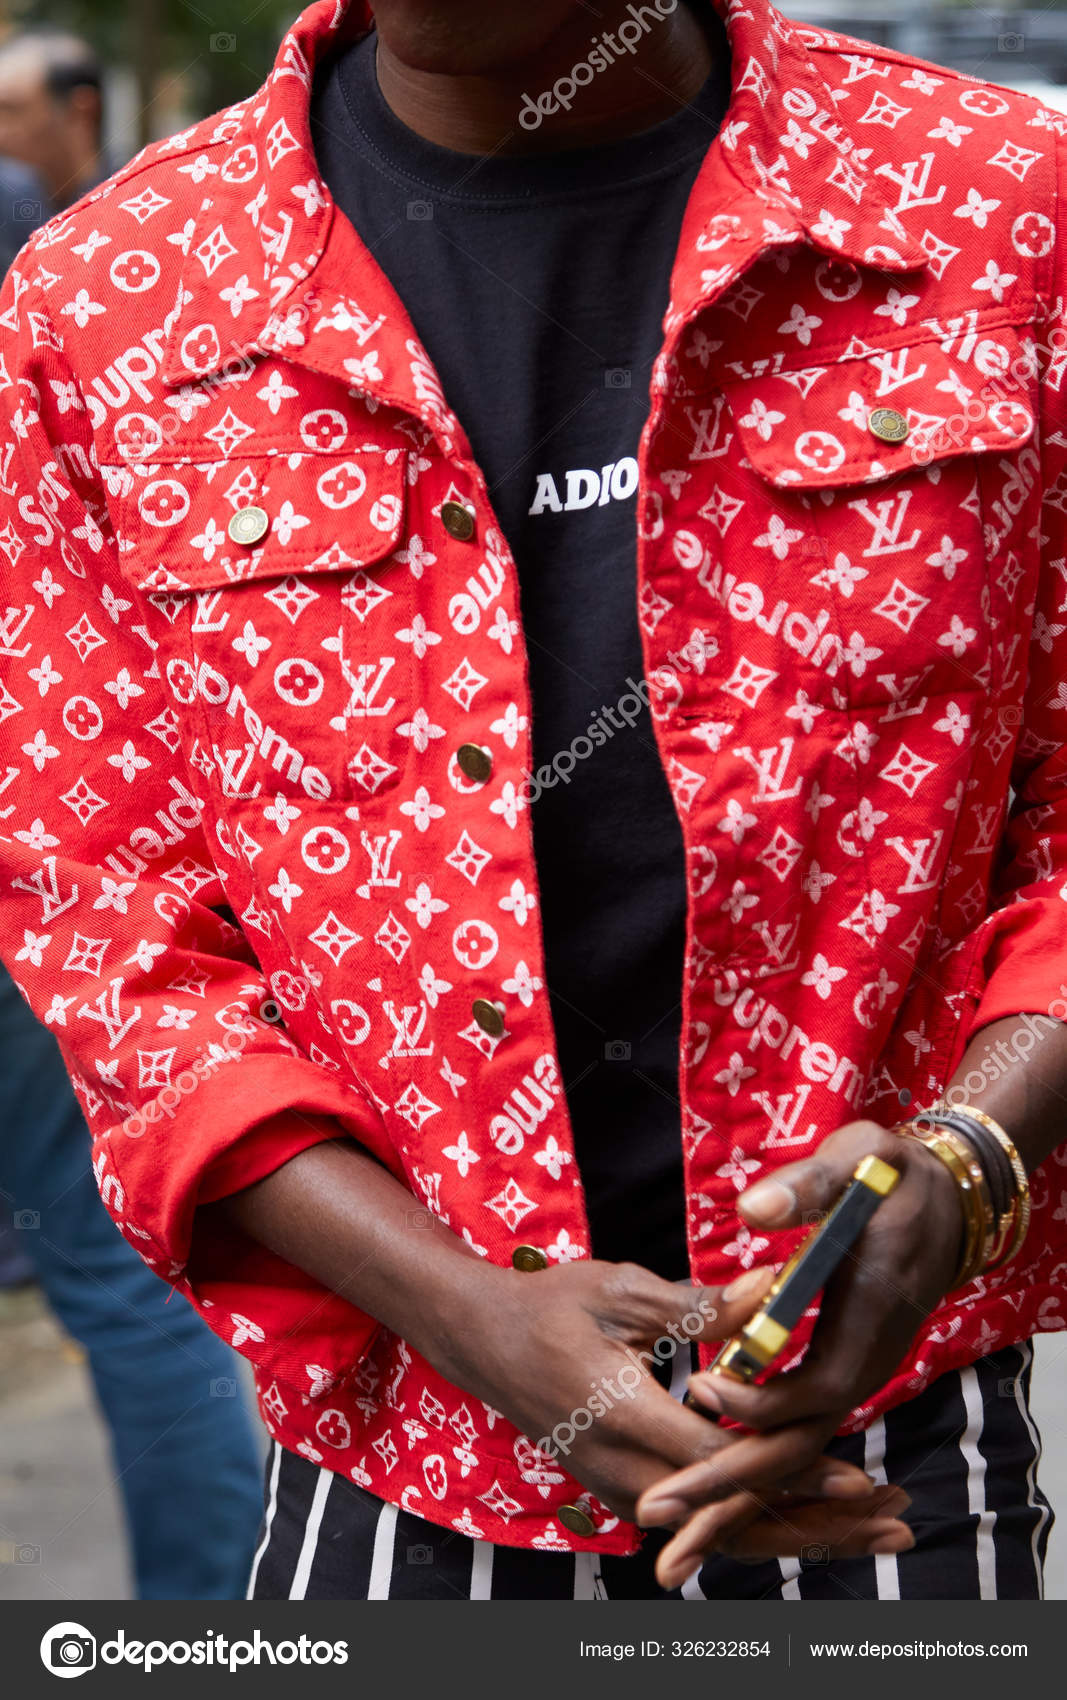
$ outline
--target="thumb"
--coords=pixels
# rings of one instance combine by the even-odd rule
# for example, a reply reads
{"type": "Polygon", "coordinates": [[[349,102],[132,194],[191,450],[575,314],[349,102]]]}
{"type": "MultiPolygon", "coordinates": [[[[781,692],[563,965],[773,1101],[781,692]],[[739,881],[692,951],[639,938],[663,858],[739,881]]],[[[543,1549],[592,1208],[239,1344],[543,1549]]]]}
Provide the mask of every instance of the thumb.
{"type": "Polygon", "coordinates": [[[859,1161],[867,1155],[878,1156],[898,1168],[907,1157],[907,1146],[900,1138],[872,1121],[858,1121],[839,1128],[826,1138],[812,1157],[786,1166],[763,1178],[739,1197],[737,1210],[746,1222],[763,1229],[779,1229],[799,1225],[828,1211],[846,1189],[859,1161]]]}
{"type": "Polygon", "coordinates": [[[691,1340],[718,1341],[727,1339],[741,1327],[755,1311],[775,1279],[775,1269],[766,1267],[745,1272],[723,1288],[695,1287],[682,1283],[677,1284],[680,1308],[677,1320],[691,1340]]]}

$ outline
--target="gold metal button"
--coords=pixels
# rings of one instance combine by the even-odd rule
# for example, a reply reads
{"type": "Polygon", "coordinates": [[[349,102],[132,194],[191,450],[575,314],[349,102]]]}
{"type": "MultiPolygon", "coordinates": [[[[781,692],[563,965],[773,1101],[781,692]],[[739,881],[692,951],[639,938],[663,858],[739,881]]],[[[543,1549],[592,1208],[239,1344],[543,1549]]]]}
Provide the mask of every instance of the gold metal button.
{"type": "Polygon", "coordinates": [[[877,408],[868,415],[868,426],[872,434],[880,440],[889,444],[897,444],[906,440],[910,432],[910,426],[904,414],[893,408],[877,408]]]}
{"type": "Polygon", "coordinates": [[[232,542],[246,546],[252,546],[260,542],[269,530],[270,522],[269,517],[265,510],[257,506],[249,506],[236,511],[228,523],[228,534],[232,542]]]}
{"type": "Polygon", "coordinates": [[[548,1268],[548,1260],[544,1252],[539,1248],[527,1245],[520,1245],[513,1251],[511,1260],[515,1269],[522,1272],[538,1272],[548,1268]]]}
{"type": "Polygon", "coordinates": [[[495,1004],[485,999],[480,998],[473,1001],[472,1012],[477,1025],[490,1036],[499,1038],[505,1031],[504,1015],[495,1004]]]}
{"type": "Polygon", "coordinates": [[[485,783],[492,773],[492,757],[486,750],[474,744],[466,743],[459,747],[456,753],[456,760],[463,774],[474,782],[485,783]]]}
{"type": "Polygon", "coordinates": [[[450,536],[459,541],[468,541],[473,537],[475,530],[474,516],[466,506],[454,501],[447,501],[442,504],[440,512],[443,525],[450,536]]]}
{"type": "Polygon", "coordinates": [[[558,1519],[567,1530],[576,1535],[587,1538],[593,1535],[596,1531],[594,1522],[582,1508],[576,1505],[563,1505],[557,1513],[558,1519]]]}

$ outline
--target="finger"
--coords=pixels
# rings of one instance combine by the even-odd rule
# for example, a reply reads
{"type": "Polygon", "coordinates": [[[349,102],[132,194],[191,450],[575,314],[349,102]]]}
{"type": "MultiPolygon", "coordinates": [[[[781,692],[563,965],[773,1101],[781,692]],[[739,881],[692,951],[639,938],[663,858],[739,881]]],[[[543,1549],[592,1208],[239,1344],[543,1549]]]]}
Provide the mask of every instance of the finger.
{"type": "Polygon", "coordinates": [[[687,1512],[740,1491],[777,1491],[786,1483],[818,1481],[817,1493],[833,1499],[861,1498],[872,1491],[871,1477],[839,1461],[819,1457],[828,1438],[825,1420],[804,1424],[794,1424],[768,1435],[753,1435],[730,1439],[714,1453],[657,1482],[638,1504],[638,1521],[649,1526],[674,1522],[687,1512]]]}
{"type": "Polygon", "coordinates": [[[785,1528],[776,1518],[764,1516],[750,1522],[739,1534],[718,1535],[712,1530],[677,1547],[673,1541],[659,1554],[655,1575],[664,1589],[677,1588],[713,1553],[737,1562],[754,1563],[809,1556],[814,1549],[836,1559],[905,1552],[915,1545],[913,1536],[905,1523],[894,1519],[871,1523],[864,1528],[836,1533],[806,1516],[785,1528]]]}
{"type": "Polygon", "coordinates": [[[900,1523],[911,1501],[905,1490],[881,1484],[861,1504],[832,1507],[816,1501],[795,1502],[787,1495],[740,1494],[707,1509],[710,1514],[705,1520],[705,1534],[717,1550],[739,1556],[751,1553],[751,1560],[776,1554],[785,1544],[816,1539],[824,1546],[833,1546],[839,1553],[842,1547],[857,1546],[872,1539],[872,1530],[882,1530],[887,1523],[900,1523]],[[763,1525],[750,1541],[739,1539],[754,1522],[763,1525]]]}
{"type": "Polygon", "coordinates": [[[859,1501],[870,1495],[877,1485],[873,1478],[857,1467],[832,1457],[821,1456],[812,1465],[799,1467],[793,1474],[774,1476],[768,1467],[762,1466],[737,1477],[733,1468],[709,1470],[703,1462],[657,1480],[639,1502],[637,1520],[646,1527],[675,1525],[704,1504],[725,1499],[744,1488],[788,1493],[799,1498],[859,1501]]]}
{"type": "MultiPolygon", "coordinates": [[[[644,1448],[617,1444],[597,1448],[569,1466],[581,1481],[605,1506],[628,1521],[637,1521],[636,1510],[638,1503],[671,1473],[665,1459],[644,1448]]],[[[760,1514],[763,1506],[756,1504],[752,1516],[760,1514]]]]}
{"type": "Polygon", "coordinates": [[[903,1301],[894,1284],[887,1282],[868,1260],[843,1263],[825,1292],[807,1353],[800,1367],[752,1385],[712,1371],[699,1372],[690,1379],[689,1388],[693,1403],[711,1415],[724,1416],[759,1432],[822,1416],[833,1420],[832,1432],[856,1406],[890,1379],[921,1322],[921,1311],[903,1301]]]}
{"type": "Polygon", "coordinates": [[[637,1504],[644,1493],[664,1477],[665,1464],[663,1459],[642,1448],[613,1446],[597,1450],[588,1461],[570,1466],[584,1487],[590,1490],[613,1513],[631,1523],[635,1517],[637,1504]]]}
{"type": "Polygon", "coordinates": [[[780,1228],[802,1224],[806,1217],[829,1210],[847,1186],[860,1159],[872,1154],[899,1165],[902,1140],[872,1121],[858,1121],[844,1126],[826,1138],[812,1158],[787,1165],[741,1194],[737,1208],[747,1222],[760,1227],[780,1228]]]}
{"type": "Polygon", "coordinates": [[[722,1341],[729,1338],[755,1313],[775,1279],[776,1269],[763,1267],[747,1271],[722,1288],[706,1287],[693,1288],[690,1284],[678,1283],[679,1303],[684,1307],[682,1318],[689,1341],[722,1341]]]}
{"type": "MultiPolygon", "coordinates": [[[[759,1385],[747,1385],[713,1372],[702,1372],[690,1377],[689,1390],[693,1404],[713,1418],[722,1416],[758,1433],[835,1419],[829,1433],[833,1433],[862,1395],[849,1397],[856,1366],[845,1361],[839,1375],[835,1367],[840,1355],[831,1352],[826,1362],[811,1362],[759,1385]]],[[[805,1460],[798,1458],[795,1468],[802,1468],[805,1460]]]]}
{"type": "Polygon", "coordinates": [[[814,1546],[827,1546],[832,1557],[842,1558],[897,1553],[913,1549],[916,1538],[905,1521],[895,1517],[875,1517],[850,1529],[827,1523],[825,1517],[809,1508],[798,1513],[788,1526],[788,1549],[782,1553],[782,1526],[776,1517],[765,1516],[751,1524],[740,1540],[729,1534],[722,1539],[721,1549],[726,1557],[743,1557],[750,1563],[780,1556],[801,1557],[814,1546]]]}
{"type": "Polygon", "coordinates": [[[657,1461],[659,1478],[709,1455],[729,1442],[729,1434],[680,1402],[636,1364],[624,1364],[596,1384],[599,1408],[597,1414],[580,1426],[564,1421],[538,1443],[542,1451],[572,1469],[571,1453],[576,1447],[583,1461],[615,1451],[621,1454],[644,1453],[657,1461]]]}
{"type": "Polygon", "coordinates": [[[636,1264],[612,1265],[597,1293],[594,1315],[605,1334],[633,1346],[657,1345],[661,1359],[695,1340],[724,1339],[737,1330],[753,1313],[773,1280],[772,1270],[749,1271],[721,1289],[667,1281],[636,1264]]]}
{"type": "Polygon", "coordinates": [[[611,1429],[605,1431],[606,1440],[649,1452],[661,1460],[661,1476],[709,1458],[729,1445],[731,1436],[695,1411],[683,1405],[655,1381],[645,1377],[634,1395],[613,1411],[611,1429]]]}
{"type": "Polygon", "coordinates": [[[834,1350],[801,1368],[757,1386],[748,1386],[712,1373],[691,1377],[690,1390],[694,1404],[712,1417],[721,1416],[761,1434],[806,1423],[825,1422],[832,1434],[868,1394],[889,1380],[906,1347],[906,1341],[898,1351],[886,1341],[884,1354],[879,1355],[880,1368],[855,1363],[843,1343],[834,1342],[834,1350]]]}
{"type": "Polygon", "coordinates": [[[663,1549],[656,1564],[657,1579],[664,1588],[677,1588],[710,1552],[748,1561],[804,1556],[805,1549],[821,1548],[838,1558],[908,1550],[914,1543],[912,1532],[893,1512],[894,1500],[873,1503],[859,1515],[854,1508],[842,1505],[811,1504],[798,1506],[765,1505],[757,1517],[751,1518],[752,1496],[743,1495],[700,1511],[663,1549]]]}

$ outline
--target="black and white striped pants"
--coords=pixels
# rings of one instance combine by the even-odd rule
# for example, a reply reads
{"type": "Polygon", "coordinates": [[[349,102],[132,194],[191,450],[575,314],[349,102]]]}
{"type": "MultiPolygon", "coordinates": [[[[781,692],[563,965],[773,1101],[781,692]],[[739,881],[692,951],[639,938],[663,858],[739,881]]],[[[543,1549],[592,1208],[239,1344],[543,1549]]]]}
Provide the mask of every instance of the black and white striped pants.
{"type": "MultiPolygon", "coordinates": [[[[471,1539],[376,1498],[347,1479],[274,1444],[267,1463],[264,1517],[248,1590],[249,1599],[381,1599],[1041,1599],[1043,1561],[1053,1514],[1035,1479],[1041,1444],[1028,1405],[1032,1348],[1025,1342],[943,1376],[919,1397],[892,1410],[863,1433],[834,1440],[828,1451],[906,1489],[913,1500],[906,1517],[916,1536],[915,1548],[903,1554],[825,1562],[816,1550],[806,1558],[747,1565],[712,1557],[679,1590],[667,1593],[655,1582],[653,1566],[667,1533],[653,1530],[635,1556],[542,1553],[471,1539]]],[[[676,1364],[671,1391],[683,1395],[690,1362],[676,1364]]]]}

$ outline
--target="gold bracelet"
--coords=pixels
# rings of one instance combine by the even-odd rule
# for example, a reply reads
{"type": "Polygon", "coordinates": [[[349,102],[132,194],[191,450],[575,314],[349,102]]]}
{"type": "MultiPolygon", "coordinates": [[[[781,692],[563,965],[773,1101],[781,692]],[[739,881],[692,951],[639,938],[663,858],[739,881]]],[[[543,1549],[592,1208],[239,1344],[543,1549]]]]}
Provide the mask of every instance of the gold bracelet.
{"type": "Polygon", "coordinates": [[[982,1125],[1004,1150],[1012,1170],[1016,1191],[1016,1208],[1013,1221],[1014,1231],[1009,1248],[1004,1255],[994,1258],[990,1267],[995,1268],[1014,1259],[1018,1254],[1027,1236],[1031,1218],[1032,1205],[1028,1173],[1018,1150],[1003,1127],[985,1112],[969,1104],[959,1105],[944,1104],[945,1112],[969,1117],[982,1125]]]}
{"type": "Polygon", "coordinates": [[[980,1242],[971,1265],[960,1285],[967,1284],[985,1271],[994,1255],[1002,1246],[1005,1227],[994,1206],[986,1172],[978,1153],[967,1139],[955,1130],[939,1125],[934,1136],[948,1146],[964,1166],[975,1190],[981,1213],[980,1242]]]}
{"type": "Polygon", "coordinates": [[[893,1129],[899,1136],[921,1144],[941,1161],[955,1180],[963,1204],[965,1229],[962,1254],[948,1291],[953,1291],[970,1283],[982,1270],[985,1258],[996,1237],[997,1218],[993,1210],[984,1173],[977,1158],[962,1140],[957,1143],[951,1139],[949,1130],[939,1128],[938,1133],[917,1131],[914,1123],[903,1123],[893,1129]]]}

